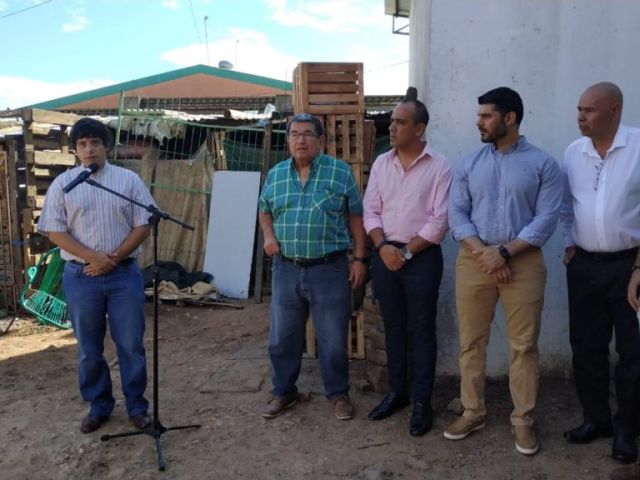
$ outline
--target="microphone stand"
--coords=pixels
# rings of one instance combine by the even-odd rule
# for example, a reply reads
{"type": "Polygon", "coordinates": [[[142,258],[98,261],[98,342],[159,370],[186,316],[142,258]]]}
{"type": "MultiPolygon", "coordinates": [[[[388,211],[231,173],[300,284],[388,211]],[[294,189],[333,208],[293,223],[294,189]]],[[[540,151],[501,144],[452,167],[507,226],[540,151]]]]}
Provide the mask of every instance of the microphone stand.
{"type": "Polygon", "coordinates": [[[152,268],[153,278],[153,392],[153,419],[150,425],[145,429],[113,434],[106,434],[101,436],[101,440],[105,441],[116,438],[145,434],[154,438],[156,446],[159,468],[160,472],[165,470],[165,461],[160,442],[160,438],[166,431],[196,428],[201,428],[200,424],[167,427],[162,424],[159,419],[158,384],[158,309],[159,301],[158,296],[159,278],[158,255],[157,241],[158,237],[158,227],[160,220],[168,220],[180,225],[185,228],[193,231],[194,227],[171,217],[168,213],[162,211],[153,205],[146,206],[99,183],[91,178],[86,178],[86,183],[124,199],[147,210],[151,215],[148,221],[152,227],[153,243],[153,264],[152,268]]]}

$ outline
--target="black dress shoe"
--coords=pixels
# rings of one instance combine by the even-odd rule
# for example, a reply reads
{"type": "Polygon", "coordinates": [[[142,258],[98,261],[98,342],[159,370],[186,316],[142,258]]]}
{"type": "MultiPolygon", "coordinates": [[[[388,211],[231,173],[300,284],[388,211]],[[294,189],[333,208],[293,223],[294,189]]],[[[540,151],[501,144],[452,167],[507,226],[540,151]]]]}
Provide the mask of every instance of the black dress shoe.
{"type": "Polygon", "coordinates": [[[432,428],[433,414],[431,404],[416,402],[414,404],[410,424],[410,435],[415,436],[422,436],[428,432],[432,428]]]}
{"type": "Polygon", "coordinates": [[[564,432],[564,438],[573,443],[584,444],[589,443],[598,438],[605,437],[611,437],[613,434],[613,430],[611,426],[598,426],[588,421],[584,421],[583,424],[578,427],[568,431],[564,432]]]}
{"type": "Polygon", "coordinates": [[[616,433],[613,441],[612,450],[612,458],[623,463],[630,463],[635,462],[638,456],[638,451],[636,445],[635,437],[627,433],[622,432],[620,433],[616,433]]]}
{"type": "Polygon", "coordinates": [[[89,414],[83,420],[80,427],[81,432],[86,434],[94,431],[101,427],[108,419],[108,416],[93,416],[89,414]]]}
{"type": "Polygon", "coordinates": [[[369,413],[368,418],[371,420],[381,420],[404,408],[410,404],[409,399],[405,396],[394,393],[388,393],[386,396],[380,404],[379,404],[369,413]]]}
{"type": "Polygon", "coordinates": [[[144,412],[129,418],[136,429],[143,430],[147,428],[151,425],[151,419],[147,413],[144,412]]]}

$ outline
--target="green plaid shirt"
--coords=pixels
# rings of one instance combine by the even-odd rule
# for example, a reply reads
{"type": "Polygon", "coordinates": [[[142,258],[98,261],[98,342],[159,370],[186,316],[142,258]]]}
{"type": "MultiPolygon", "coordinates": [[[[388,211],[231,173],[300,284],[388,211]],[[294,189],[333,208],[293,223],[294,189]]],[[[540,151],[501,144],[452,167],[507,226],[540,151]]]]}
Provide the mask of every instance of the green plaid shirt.
{"type": "Polygon", "coordinates": [[[342,161],[321,153],[313,160],[307,182],[303,188],[297,171],[291,158],[279,163],[270,170],[264,184],[259,203],[259,211],[272,215],[274,232],[280,246],[281,254],[287,257],[306,258],[318,258],[335,251],[348,249],[351,244],[347,218],[349,214],[361,215],[363,210],[360,194],[349,165],[342,161]]]}

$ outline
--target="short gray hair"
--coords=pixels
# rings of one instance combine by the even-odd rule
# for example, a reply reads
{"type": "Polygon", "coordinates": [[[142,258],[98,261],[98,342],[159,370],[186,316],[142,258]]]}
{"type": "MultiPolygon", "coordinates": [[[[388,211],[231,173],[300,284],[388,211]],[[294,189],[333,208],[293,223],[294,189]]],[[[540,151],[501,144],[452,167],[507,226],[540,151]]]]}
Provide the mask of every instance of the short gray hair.
{"type": "Polygon", "coordinates": [[[293,123],[312,123],[314,127],[315,132],[318,137],[323,135],[324,131],[323,123],[316,117],[308,113],[299,113],[289,120],[287,127],[287,134],[288,134],[293,123]]]}

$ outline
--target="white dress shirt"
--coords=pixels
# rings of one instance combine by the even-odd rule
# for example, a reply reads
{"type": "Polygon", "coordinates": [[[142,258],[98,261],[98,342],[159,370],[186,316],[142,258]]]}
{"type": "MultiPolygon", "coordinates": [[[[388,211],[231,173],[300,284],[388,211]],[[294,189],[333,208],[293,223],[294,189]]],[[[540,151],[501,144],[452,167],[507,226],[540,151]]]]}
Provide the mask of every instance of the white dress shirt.
{"type": "Polygon", "coordinates": [[[590,252],[616,252],[640,246],[640,128],[632,128],[620,125],[613,142],[603,160],[597,153],[590,138],[584,136],[570,144],[566,150],[562,168],[564,176],[565,188],[561,217],[565,246],[576,245],[590,252]]]}

